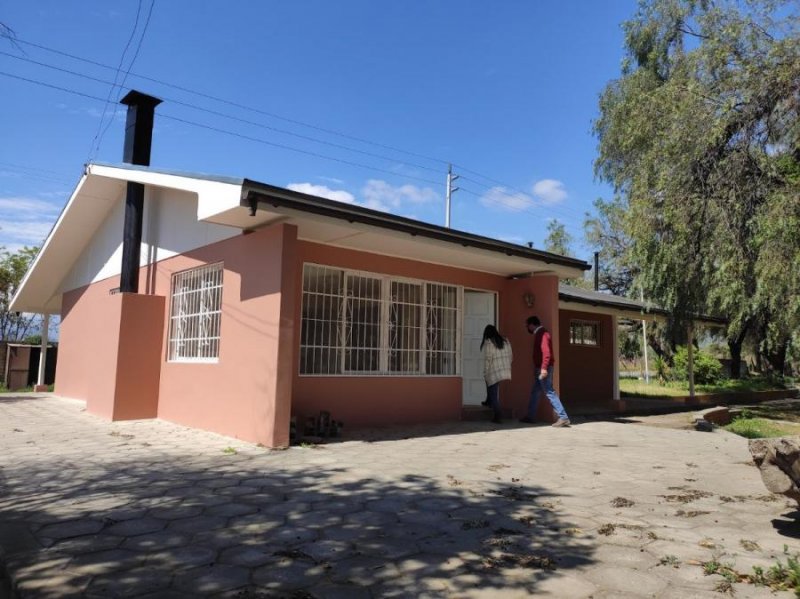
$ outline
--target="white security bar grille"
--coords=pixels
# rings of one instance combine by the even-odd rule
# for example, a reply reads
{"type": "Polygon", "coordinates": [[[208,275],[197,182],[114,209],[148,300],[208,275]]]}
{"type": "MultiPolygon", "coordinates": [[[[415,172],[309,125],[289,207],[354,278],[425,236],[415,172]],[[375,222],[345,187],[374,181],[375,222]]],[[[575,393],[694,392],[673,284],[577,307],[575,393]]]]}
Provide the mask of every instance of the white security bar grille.
{"type": "Polygon", "coordinates": [[[200,267],[174,274],[172,278],[170,321],[168,344],[170,361],[188,361],[209,362],[216,361],[219,353],[223,275],[223,264],[218,264],[200,267]]]}
{"type": "Polygon", "coordinates": [[[600,325],[598,321],[570,320],[570,344],[575,345],[598,346],[600,341],[599,337],[600,325]]]}
{"type": "Polygon", "coordinates": [[[420,375],[458,375],[460,341],[461,291],[460,287],[385,277],[369,273],[354,272],[310,264],[304,264],[300,356],[300,373],[323,375],[376,375],[385,374],[420,375]]]}

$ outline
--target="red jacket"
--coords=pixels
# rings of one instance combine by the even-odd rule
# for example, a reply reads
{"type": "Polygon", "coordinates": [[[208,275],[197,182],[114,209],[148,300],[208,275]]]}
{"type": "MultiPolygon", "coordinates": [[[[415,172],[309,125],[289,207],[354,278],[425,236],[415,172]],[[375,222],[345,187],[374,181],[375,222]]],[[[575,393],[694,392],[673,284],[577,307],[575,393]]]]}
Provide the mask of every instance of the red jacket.
{"type": "Polygon", "coordinates": [[[544,326],[538,326],[533,333],[534,338],[533,349],[533,364],[536,369],[546,369],[555,364],[555,359],[553,354],[551,334],[546,330],[544,326]]]}

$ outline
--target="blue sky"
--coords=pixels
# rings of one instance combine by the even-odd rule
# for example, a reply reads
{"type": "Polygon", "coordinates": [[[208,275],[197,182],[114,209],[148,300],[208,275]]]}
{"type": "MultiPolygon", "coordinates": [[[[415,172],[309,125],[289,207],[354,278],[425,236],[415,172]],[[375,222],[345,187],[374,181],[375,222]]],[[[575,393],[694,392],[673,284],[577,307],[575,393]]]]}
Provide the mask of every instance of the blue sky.
{"type": "Polygon", "coordinates": [[[164,168],[246,177],[444,225],[444,184],[448,161],[462,177],[453,199],[451,227],[517,243],[531,242],[542,248],[548,219],[560,219],[575,238],[574,255],[588,260],[589,250],[580,243],[584,214],[597,196],[609,197],[611,190],[593,179],[596,140],[591,132],[599,94],[608,81],[618,76],[623,53],[622,22],[634,15],[636,0],[543,2],[539,0],[403,2],[364,0],[275,2],[207,2],[168,0],[147,0],[62,2],[17,0],[3,3],[0,20],[16,32],[18,46],[0,38],[0,73],[2,95],[0,161],[0,244],[11,249],[41,243],[88,161],[120,162],[125,114],[116,102],[130,87],[165,99],[157,111],[151,165],[164,168]],[[79,92],[81,96],[23,81],[20,77],[79,92]],[[224,104],[173,86],[226,100],[224,104]],[[84,59],[77,60],[35,45],[84,59]],[[109,85],[116,78],[124,90],[109,85]]]}

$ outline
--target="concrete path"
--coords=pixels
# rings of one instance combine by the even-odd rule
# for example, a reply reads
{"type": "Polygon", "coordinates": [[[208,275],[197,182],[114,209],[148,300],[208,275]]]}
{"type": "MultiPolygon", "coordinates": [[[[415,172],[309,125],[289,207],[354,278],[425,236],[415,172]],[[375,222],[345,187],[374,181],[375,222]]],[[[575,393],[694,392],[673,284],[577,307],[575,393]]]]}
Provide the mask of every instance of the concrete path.
{"type": "MultiPolygon", "coordinates": [[[[85,413],[81,403],[63,399],[4,396],[0,401],[0,540],[8,573],[20,597],[316,597],[593,597],[716,597],[728,587],[722,575],[704,575],[702,564],[710,561],[749,574],[755,564],[767,568],[783,557],[784,543],[799,551],[797,513],[785,499],[767,495],[756,468],[751,466],[745,440],[723,432],[702,433],[605,422],[582,423],[567,429],[467,423],[390,431],[328,445],[272,451],[156,420],[110,424],[85,413]]],[[[735,581],[736,597],[791,596],[735,581]]]]}

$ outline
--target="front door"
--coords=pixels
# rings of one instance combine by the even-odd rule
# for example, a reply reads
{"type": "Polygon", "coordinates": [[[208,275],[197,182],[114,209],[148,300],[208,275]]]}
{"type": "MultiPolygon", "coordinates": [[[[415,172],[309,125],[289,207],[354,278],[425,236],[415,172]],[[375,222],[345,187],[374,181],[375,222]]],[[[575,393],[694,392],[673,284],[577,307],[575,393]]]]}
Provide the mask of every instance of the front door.
{"type": "Polygon", "coordinates": [[[496,325],[495,293],[487,292],[464,290],[464,318],[462,352],[462,387],[463,405],[480,405],[486,398],[486,386],[483,374],[483,358],[480,347],[485,326],[489,324],[496,325]]]}

